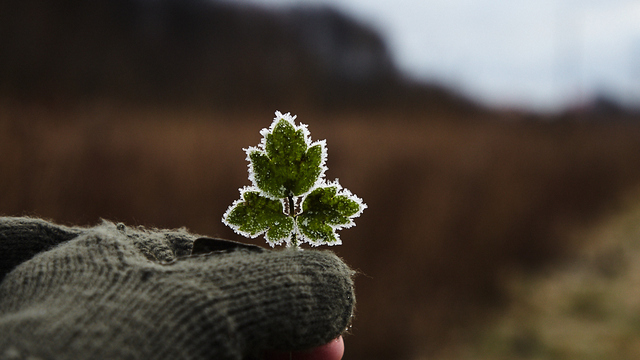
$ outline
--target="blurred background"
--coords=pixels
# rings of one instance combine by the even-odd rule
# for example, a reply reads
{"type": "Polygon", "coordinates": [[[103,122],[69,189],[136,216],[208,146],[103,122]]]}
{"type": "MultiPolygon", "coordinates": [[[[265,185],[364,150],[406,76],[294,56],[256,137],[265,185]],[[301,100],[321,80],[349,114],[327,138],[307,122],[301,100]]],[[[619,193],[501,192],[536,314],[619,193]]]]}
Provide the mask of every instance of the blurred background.
{"type": "Polygon", "coordinates": [[[353,0],[298,1],[272,0],[234,1],[198,0],[8,0],[0,2],[0,215],[41,216],[62,224],[93,225],[102,218],[134,225],[186,228],[197,233],[266,245],[262,239],[244,240],[220,223],[223,212],[239,196],[238,188],[249,184],[244,149],[260,143],[260,129],[269,126],[276,110],[292,113],[309,126],[313,140],[327,139],[329,179],[335,178],[369,204],[355,228],[341,231],[342,246],[330,248],[357,270],[357,314],[346,342],[345,359],[635,359],[640,357],[640,74],[640,7],[636,1],[605,1],[397,0],[393,2],[353,0]]]}

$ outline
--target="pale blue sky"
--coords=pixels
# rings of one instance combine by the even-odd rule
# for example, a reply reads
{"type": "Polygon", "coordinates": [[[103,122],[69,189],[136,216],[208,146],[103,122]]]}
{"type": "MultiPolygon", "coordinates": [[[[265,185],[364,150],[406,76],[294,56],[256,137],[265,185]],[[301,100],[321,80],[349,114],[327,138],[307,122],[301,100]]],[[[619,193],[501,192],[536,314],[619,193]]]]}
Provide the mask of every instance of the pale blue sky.
{"type": "Polygon", "coordinates": [[[561,107],[582,102],[598,91],[613,95],[628,103],[640,104],[640,0],[235,0],[273,6],[297,4],[330,4],[354,17],[379,29],[386,40],[399,67],[406,73],[419,78],[440,82],[489,105],[525,107],[540,110],[555,110],[561,107]]]}

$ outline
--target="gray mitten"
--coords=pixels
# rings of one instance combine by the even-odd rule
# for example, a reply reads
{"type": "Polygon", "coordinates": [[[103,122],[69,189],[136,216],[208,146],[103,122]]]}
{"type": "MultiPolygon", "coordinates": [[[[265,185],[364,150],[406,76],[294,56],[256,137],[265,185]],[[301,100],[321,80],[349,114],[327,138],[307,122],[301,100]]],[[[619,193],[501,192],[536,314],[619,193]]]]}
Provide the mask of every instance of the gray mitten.
{"type": "Polygon", "coordinates": [[[194,241],[199,237],[182,230],[156,230],[128,227],[107,222],[93,228],[72,228],[55,225],[38,219],[0,217],[0,359],[256,359],[266,350],[284,351],[306,349],[326,343],[340,335],[349,324],[354,304],[352,272],[334,253],[322,251],[274,251],[241,247],[190,256],[194,241]]]}

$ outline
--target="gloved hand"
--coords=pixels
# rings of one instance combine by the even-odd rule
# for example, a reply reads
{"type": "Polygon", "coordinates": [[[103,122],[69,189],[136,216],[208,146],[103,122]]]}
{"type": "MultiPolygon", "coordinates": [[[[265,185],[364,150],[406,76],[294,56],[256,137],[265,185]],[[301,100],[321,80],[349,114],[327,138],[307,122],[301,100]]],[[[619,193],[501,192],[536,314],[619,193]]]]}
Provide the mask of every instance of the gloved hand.
{"type": "Polygon", "coordinates": [[[336,255],[326,251],[265,250],[261,248],[242,247],[191,256],[192,245],[198,237],[183,230],[165,230],[134,228],[108,222],[92,228],[66,227],[36,219],[1,217],[0,225],[0,359],[260,359],[265,350],[284,351],[306,349],[326,343],[339,336],[348,325],[354,308],[353,273],[336,255]]]}

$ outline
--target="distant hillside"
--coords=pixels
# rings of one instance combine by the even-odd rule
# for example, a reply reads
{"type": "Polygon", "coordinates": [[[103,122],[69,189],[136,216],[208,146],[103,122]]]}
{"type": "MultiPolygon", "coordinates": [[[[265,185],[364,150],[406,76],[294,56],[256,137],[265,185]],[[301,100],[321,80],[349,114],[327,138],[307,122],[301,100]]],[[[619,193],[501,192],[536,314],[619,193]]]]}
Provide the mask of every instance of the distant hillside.
{"type": "Polygon", "coordinates": [[[105,96],[135,101],[156,102],[170,101],[203,103],[218,106],[279,106],[306,105],[323,108],[379,105],[396,101],[431,102],[456,108],[466,102],[440,88],[407,83],[398,72],[381,36],[373,29],[327,7],[303,8],[299,7],[276,11],[258,7],[206,0],[80,0],[72,1],[8,0],[0,3],[0,94],[31,98],[87,98],[105,96]]]}

